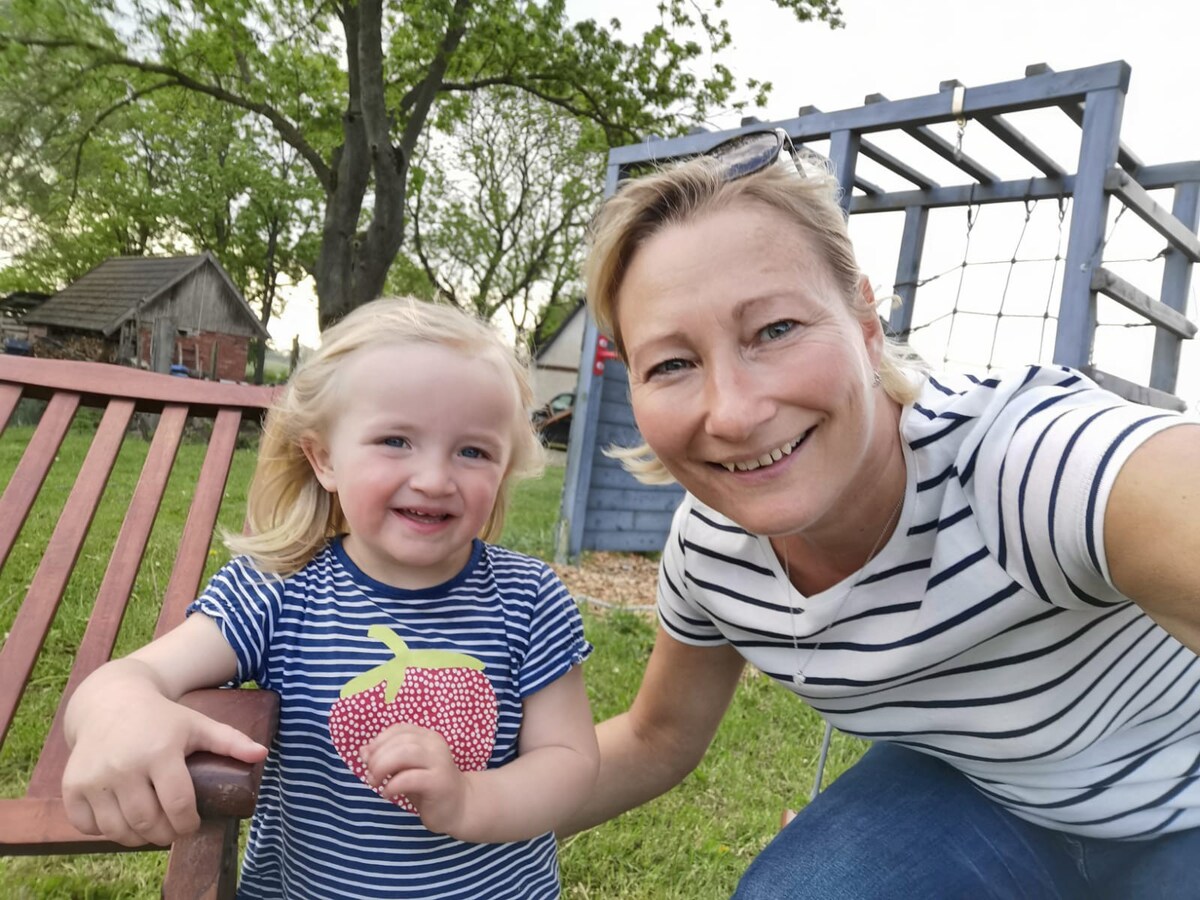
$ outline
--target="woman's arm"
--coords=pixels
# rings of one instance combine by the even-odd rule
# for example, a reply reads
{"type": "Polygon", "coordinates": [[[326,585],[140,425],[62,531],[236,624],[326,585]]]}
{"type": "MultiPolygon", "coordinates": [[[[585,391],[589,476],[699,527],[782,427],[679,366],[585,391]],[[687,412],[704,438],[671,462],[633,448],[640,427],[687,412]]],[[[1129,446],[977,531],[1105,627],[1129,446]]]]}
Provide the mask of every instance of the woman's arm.
{"type": "Polygon", "coordinates": [[[198,613],[162,637],[127,657],[104,664],[80,684],[69,702],[64,722],[65,737],[72,751],[64,771],[63,796],[69,820],[79,831],[103,835],[123,845],[167,844],[199,827],[194,790],[184,762],[188,754],[203,749],[253,763],[265,757],[267,750],[237,730],[174,702],[188,690],[221,685],[236,674],[236,657],[214,621],[198,613]]]}
{"type": "Polygon", "coordinates": [[[744,661],[732,646],[698,647],[678,642],[660,627],[640,689],[629,710],[597,726],[600,753],[600,774],[588,801],[559,827],[560,836],[589,828],[646,802],[678,784],[701,761],[732,698],[744,661]]]}
{"type": "Polygon", "coordinates": [[[393,725],[367,744],[362,751],[369,782],[393,798],[401,794],[410,800],[428,829],[474,843],[508,842],[528,839],[551,831],[584,800],[596,780],[598,756],[594,726],[580,666],[573,666],[567,673],[524,699],[517,757],[501,767],[466,774],[457,769],[444,739],[436,732],[410,724],[393,725]]]}
{"type": "Polygon", "coordinates": [[[1155,621],[1193,651],[1200,654],[1200,424],[1175,426],[1155,435],[1130,455],[1113,483],[1104,517],[1104,543],[1110,574],[1117,589],[1140,605],[1155,621]]]}

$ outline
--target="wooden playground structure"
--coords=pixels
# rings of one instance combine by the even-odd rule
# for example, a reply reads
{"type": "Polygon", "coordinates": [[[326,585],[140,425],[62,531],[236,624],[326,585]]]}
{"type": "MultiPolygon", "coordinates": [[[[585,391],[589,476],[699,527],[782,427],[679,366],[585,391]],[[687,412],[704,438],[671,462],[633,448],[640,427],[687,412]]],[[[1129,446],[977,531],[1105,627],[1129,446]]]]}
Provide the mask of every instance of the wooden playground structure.
{"type": "MultiPolygon", "coordinates": [[[[885,212],[904,217],[894,271],[894,303],[887,320],[894,335],[904,341],[915,329],[930,214],[949,208],[965,208],[970,224],[972,211],[994,204],[1025,204],[1027,211],[1040,200],[1057,201],[1062,223],[1067,202],[1071,211],[1061,267],[1061,288],[1054,313],[1053,363],[1080,369],[1106,388],[1130,400],[1170,409],[1185,408],[1175,393],[1182,341],[1193,337],[1198,327],[1186,317],[1192,264],[1200,260],[1200,160],[1150,164],[1142,161],[1121,139],[1121,123],[1132,70],[1121,60],[1062,73],[1043,65],[1029,66],[1022,79],[971,88],[946,80],[934,94],[899,101],[872,94],[860,107],[830,113],[803,106],[794,118],[772,122],[744,121],[741,127],[720,132],[701,132],[614,149],[609,155],[605,194],[613,193],[622,179],[643,168],[693,156],[740,132],[769,127],[783,128],[797,147],[823,146],[843,191],[843,204],[853,228],[857,217],[885,212]],[[1148,371],[1137,381],[1105,370],[1093,359],[1100,298],[1117,303],[1155,331],[1148,371]],[[1156,297],[1107,265],[1103,254],[1111,233],[1110,206],[1119,205],[1119,217],[1130,211],[1165,245],[1156,257],[1162,269],[1156,297]],[[1013,122],[1036,114],[1068,122],[1073,136],[1070,163],[1037,143],[1013,122]],[[982,163],[974,147],[985,138],[1005,153],[1005,167],[982,163]],[[1169,209],[1153,195],[1170,191],[1169,209]],[[918,157],[937,160],[937,176],[930,164],[912,161],[918,157]],[[958,131],[948,137],[938,131],[948,126],[958,131]],[[970,128],[971,153],[962,139],[970,128]],[[886,175],[886,186],[867,169],[886,175]]],[[[584,338],[559,525],[558,556],[572,559],[585,550],[660,551],[681,493],[677,485],[642,486],[602,453],[604,446],[640,443],[629,405],[626,371],[590,320],[584,338]]]]}

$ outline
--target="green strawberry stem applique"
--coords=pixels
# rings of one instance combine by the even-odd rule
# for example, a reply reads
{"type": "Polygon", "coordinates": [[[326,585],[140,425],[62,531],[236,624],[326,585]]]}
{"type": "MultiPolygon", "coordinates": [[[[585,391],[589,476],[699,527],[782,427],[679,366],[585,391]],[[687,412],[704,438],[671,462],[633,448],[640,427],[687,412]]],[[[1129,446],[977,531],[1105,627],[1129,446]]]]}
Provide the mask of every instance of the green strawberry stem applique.
{"type": "Polygon", "coordinates": [[[411,650],[403,639],[389,627],[376,624],[368,628],[368,636],[385,644],[395,654],[393,659],[370,669],[347,682],[340,691],[340,697],[346,698],[358,693],[370,690],[386,680],[385,700],[388,704],[393,702],[404,681],[406,671],[410,667],[430,669],[465,668],[480,671],[484,670],[484,664],[473,657],[456,651],[440,650],[411,650]]]}

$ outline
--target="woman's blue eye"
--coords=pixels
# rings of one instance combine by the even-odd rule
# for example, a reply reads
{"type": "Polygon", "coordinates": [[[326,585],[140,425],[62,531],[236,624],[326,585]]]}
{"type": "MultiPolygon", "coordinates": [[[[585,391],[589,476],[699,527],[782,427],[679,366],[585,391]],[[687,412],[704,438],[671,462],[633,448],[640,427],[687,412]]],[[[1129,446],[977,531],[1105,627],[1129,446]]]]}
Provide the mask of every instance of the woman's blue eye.
{"type": "Polygon", "coordinates": [[[651,368],[649,372],[650,376],[662,374],[667,374],[685,369],[689,364],[685,360],[677,358],[673,358],[657,364],[651,368]]]}
{"type": "Polygon", "coordinates": [[[795,327],[796,323],[790,320],[782,320],[770,324],[761,330],[760,334],[767,340],[775,340],[789,332],[795,327]]]}

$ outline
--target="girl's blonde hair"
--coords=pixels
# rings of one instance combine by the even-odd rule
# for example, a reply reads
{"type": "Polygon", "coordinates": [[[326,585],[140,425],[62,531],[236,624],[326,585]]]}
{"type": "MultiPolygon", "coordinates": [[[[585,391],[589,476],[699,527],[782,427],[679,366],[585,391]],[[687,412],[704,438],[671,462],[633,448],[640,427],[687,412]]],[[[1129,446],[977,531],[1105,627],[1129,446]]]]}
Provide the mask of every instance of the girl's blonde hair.
{"type": "MultiPolygon", "coordinates": [[[[829,172],[813,172],[801,179],[792,166],[770,165],[761,171],[732,181],[726,178],[721,161],[703,156],[627,181],[604,203],[592,224],[589,251],[584,267],[588,305],[601,331],[611,335],[623,360],[627,358],[618,320],[617,298],[628,269],[639,248],[666,227],[685,224],[704,215],[747,202],[763,205],[783,214],[806,234],[831,275],[833,283],[850,310],[863,321],[878,315],[874,307],[864,302],[860,287],[862,279],[839,200],[840,186],[829,172]]],[[[881,385],[890,398],[904,405],[917,399],[922,370],[902,345],[886,338],[879,366],[881,385]]],[[[647,444],[632,448],[611,448],[605,452],[621,460],[624,467],[644,483],[664,483],[674,480],[647,444]]]]}
{"type": "Polygon", "coordinates": [[[544,460],[543,450],[529,419],[533,400],[529,368],[489,325],[453,307],[404,297],[379,299],[359,307],[323,333],[320,348],[301,362],[266,418],[255,473],[249,490],[246,534],[225,534],[225,542],[233,553],[248,555],[262,571],[284,576],[296,572],[315,556],[328,539],[346,531],[347,525],[337,495],[327,492],[318,481],[304,452],[303,443],[326,433],[337,412],[337,373],[348,357],[368,347],[401,343],[429,343],[456,350],[465,356],[493,361],[500,376],[510,378],[516,399],[511,456],[492,510],[479,536],[494,541],[501,533],[513,485],[520,479],[540,474],[544,460]]]}

